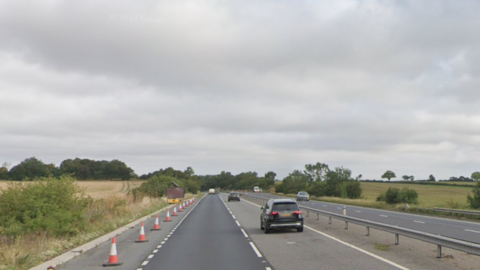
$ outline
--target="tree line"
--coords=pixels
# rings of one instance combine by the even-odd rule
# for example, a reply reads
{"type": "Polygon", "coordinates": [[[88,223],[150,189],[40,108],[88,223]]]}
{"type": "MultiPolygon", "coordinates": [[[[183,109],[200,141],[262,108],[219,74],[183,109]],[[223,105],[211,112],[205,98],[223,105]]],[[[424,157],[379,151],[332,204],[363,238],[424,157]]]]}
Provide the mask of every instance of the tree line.
{"type": "Polygon", "coordinates": [[[64,160],[58,167],[53,164],[47,164],[35,157],[30,157],[8,170],[8,164],[4,163],[2,167],[0,167],[0,180],[10,180],[19,181],[26,180],[28,181],[40,178],[51,177],[58,178],[63,175],[70,175],[78,180],[105,180],[116,179],[127,180],[132,178],[136,178],[134,171],[123,162],[118,160],[104,161],[106,160],[99,161],[77,158],[64,160]]]}

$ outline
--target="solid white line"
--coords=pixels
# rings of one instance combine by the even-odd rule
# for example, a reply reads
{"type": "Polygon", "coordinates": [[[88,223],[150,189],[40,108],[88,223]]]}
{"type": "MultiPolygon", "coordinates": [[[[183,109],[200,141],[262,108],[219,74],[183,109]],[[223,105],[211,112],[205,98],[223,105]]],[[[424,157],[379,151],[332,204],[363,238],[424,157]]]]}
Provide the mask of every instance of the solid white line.
{"type": "Polygon", "coordinates": [[[415,223],[418,223],[425,224],[425,222],[421,221],[414,220],[415,223]]]}
{"type": "Polygon", "coordinates": [[[477,233],[480,233],[480,231],[477,231],[473,230],[465,229],[465,231],[477,233]]]}
{"type": "Polygon", "coordinates": [[[258,257],[261,257],[259,258],[263,257],[262,255],[254,244],[253,242],[249,242],[253,250],[254,250],[258,257]]]}
{"type": "Polygon", "coordinates": [[[248,237],[248,236],[244,230],[245,229],[241,229],[242,232],[247,239],[248,237]]]}
{"type": "Polygon", "coordinates": [[[309,229],[313,231],[331,239],[347,246],[354,249],[359,251],[365,254],[373,257],[379,260],[396,267],[403,270],[409,270],[409,269],[393,262],[374,254],[362,249],[350,244],[343,241],[334,237],[319,231],[308,226],[304,225],[304,227],[309,229]]]}

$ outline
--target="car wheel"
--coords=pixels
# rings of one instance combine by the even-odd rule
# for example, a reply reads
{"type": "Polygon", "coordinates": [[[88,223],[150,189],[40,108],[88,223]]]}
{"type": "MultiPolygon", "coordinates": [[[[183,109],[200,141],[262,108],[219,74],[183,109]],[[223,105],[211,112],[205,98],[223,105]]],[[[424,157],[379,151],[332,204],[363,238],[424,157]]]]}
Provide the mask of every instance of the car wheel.
{"type": "Polygon", "coordinates": [[[304,228],[303,226],[298,228],[297,227],[297,232],[303,232],[304,228]]]}
{"type": "Polygon", "coordinates": [[[266,226],[265,224],[264,228],[264,232],[265,234],[269,234],[271,231],[270,227],[269,229],[267,224],[266,226]]]}
{"type": "Polygon", "coordinates": [[[227,201],[230,202],[230,200],[227,201]]]}

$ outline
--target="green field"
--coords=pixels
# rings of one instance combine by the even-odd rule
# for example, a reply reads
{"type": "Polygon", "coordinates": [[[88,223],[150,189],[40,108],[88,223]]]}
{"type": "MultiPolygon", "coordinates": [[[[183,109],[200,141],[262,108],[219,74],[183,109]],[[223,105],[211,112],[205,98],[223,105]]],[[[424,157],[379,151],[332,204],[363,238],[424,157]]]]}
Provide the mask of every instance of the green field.
{"type": "Polygon", "coordinates": [[[376,201],[377,196],[391,187],[395,187],[400,189],[407,187],[416,190],[419,195],[419,202],[418,207],[429,208],[435,207],[456,208],[468,208],[466,200],[467,195],[470,194],[473,187],[474,182],[466,183],[460,183],[466,185],[465,187],[460,186],[430,185],[408,184],[384,183],[366,182],[362,182],[361,185],[363,189],[363,194],[364,200],[371,201],[376,201]]]}

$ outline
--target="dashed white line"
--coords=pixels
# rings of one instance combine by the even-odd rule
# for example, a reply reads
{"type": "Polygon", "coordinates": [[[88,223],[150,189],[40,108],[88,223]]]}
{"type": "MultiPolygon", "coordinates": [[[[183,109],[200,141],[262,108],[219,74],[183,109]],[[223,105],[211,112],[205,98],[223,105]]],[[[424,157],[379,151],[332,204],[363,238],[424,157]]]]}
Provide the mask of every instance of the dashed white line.
{"type": "Polygon", "coordinates": [[[480,231],[477,231],[473,230],[465,229],[465,231],[477,233],[480,233],[480,231]]]}
{"type": "Polygon", "coordinates": [[[379,215],[382,217],[389,217],[386,215],[379,215]]]}
{"type": "Polygon", "coordinates": [[[140,265],[144,266],[147,265],[149,261],[145,261],[140,265]]]}
{"type": "Polygon", "coordinates": [[[249,242],[252,248],[256,254],[259,258],[263,257],[261,253],[259,251],[253,242],[249,242]]]}
{"type": "Polygon", "coordinates": [[[236,224],[240,227],[241,226],[239,222],[236,220],[235,219],[236,224]]]}
{"type": "Polygon", "coordinates": [[[241,229],[242,232],[247,239],[249,237],[245,231],[243,230],[245,229],[241,229]]]}
{"type": "Polygon", "coordinates": [[[421,221],[414,220],[415,223],[425,224],[425,222],[421,221]]]}
{"type": "Polygon", "coordinates": [[[154,257],[154,255],[149,255],[148,258],[150,259],[154,257]]]}

